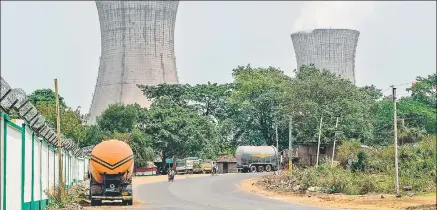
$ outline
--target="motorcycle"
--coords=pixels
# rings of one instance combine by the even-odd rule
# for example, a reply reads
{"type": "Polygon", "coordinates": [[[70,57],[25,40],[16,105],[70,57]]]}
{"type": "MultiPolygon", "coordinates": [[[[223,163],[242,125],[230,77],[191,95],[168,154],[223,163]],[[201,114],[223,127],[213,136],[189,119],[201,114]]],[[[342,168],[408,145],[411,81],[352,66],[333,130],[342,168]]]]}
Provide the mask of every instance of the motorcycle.
{"type": "Polygon", "coordinates": [[[168,174],[168,180],[169,182],[173,182],[174,181],[174,177],[175,175],[174,171],[170,171],[168,174]]]}

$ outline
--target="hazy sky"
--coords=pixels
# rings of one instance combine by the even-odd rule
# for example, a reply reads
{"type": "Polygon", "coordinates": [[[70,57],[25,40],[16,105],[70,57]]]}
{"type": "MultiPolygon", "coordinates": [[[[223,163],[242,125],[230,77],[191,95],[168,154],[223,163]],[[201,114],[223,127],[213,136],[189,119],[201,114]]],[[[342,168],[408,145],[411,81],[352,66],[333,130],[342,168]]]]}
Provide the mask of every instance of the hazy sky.
{"type": "MultiPolygon", "coordinates": [[[[296,68],[295,56],[290,34],[295,31],[323,27],[358,29],[361,32],[357,48],[356,67],[356,80],[358,86],[373,84],[385,91],[391,84],[401,84],[413,82],[417,75],[425,76],[436,72],[436,2],[278,2],[198,2],[182,1],[179,5],[176,24],[175,41],[176,58],[179,77],[182,83],[196,84],[209,81],[223,83],[232,81],[231,72],[233,68],[250,63],[254,66],[273,66],[281,68],[288,75],[293,76],[292,70],[296,68]]],[[[97,75],[100,52],[100,31],[97,10],[94,2],[12,2],[8,1],[1,4],[1,75],[14,88],[22,88],[28,93],[40,88],[54,88],[53,78],[59,79],[59,91],[69,105],[75,108],[80,105],[83,112],[88,112],[97,75]]],[[[406,93],[404,84],[398,91],[401,95],[406,93]]]]}

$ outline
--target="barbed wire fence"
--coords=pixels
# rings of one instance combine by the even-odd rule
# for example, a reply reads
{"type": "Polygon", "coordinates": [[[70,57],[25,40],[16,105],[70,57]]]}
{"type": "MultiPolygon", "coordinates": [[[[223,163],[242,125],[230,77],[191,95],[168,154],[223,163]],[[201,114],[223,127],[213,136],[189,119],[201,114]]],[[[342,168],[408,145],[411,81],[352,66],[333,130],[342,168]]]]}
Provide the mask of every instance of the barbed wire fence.
{"type": "MultiPolygon", "coordinates": [[[[11,88],[9,84],[1,77],[0,90],[0,109],[8,114],[12,111],[16,111],[21,118],[27,123],[32,130],[54,147],[57,147],[57,134],[56,130],[50,127],[48,122],[38,111],[30,102],[28,97],[24,90],[20,88],[11,88]]],[[[61,142],[62,148],[72,151],[74,156],[79,157],[83,157],[84,153],[82,149],[71,139],[65,138],[61,136],[61,142]]]]}

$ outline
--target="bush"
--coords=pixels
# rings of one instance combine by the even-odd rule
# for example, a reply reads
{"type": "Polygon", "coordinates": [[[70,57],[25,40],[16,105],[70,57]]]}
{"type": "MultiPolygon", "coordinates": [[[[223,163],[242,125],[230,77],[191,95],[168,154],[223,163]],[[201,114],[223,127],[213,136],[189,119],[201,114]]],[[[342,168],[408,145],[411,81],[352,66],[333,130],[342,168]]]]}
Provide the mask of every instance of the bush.
{"type": "Polygon", "coordinates": [[[73,184],[70,188],[66,189],[59,197],[58,191],[60,186],[56,186],[56,187],[46,191],[45,192],[49,198],[48,209],[60,209],[76,205],[84,199],[86,198],[85,193],[87,189],[87,182],[80,182],[82,183],[77,183],[73,184]]]}
{"type": "Polygon", "coordinates": [[[354,160],[360,149],[360,142],[356,140],[350,140],[348,141],[343,141],[341,145],[338,148],[336,154],[336,158],[340,163],[341,165],[346,166],[348,160],[351,155],[353,155],[354,160]]]}
{"type": "MultiPolygon", "coordinates": [[[[295,168],[292,177],[275,178],[276,176],[270,177],[268,182],[264,182],[268,185],[275,186],[277,189],[283,191],[296,191],[297,187],[299,192],[303,192],[311,187],[319,187],[324,193],[344,193],[350,195],[373,193],[394,193],[394,147],[387,147],[379,149],[367,149],[359,147],[359,142],[349,141],[343,143],[339,148],[339,159],[343,162],[347,162],[347,158],[352,154],[357,155],[357,161],[353,162],[352,170],[345,169],[341,167],[331,167],[330,163],[320,164],[318,168],[314,167],[303,169],[295,168]]],[[[431,192],[436,192],[436,141],[435,136],[426,136],[416,144],[410,144],[399,147],[399,169],[400,187],[402,191],[403,186],[411,186],[416,193],[431,192]]]]}

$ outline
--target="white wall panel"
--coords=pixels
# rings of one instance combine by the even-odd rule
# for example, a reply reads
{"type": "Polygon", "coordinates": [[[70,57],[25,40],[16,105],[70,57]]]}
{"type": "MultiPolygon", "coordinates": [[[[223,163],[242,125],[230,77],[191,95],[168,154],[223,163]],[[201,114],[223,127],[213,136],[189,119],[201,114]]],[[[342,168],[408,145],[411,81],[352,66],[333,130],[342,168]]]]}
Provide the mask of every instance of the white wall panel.
{"type": "Polygon", "coordinates": [[[41,156],[40,149],[41,143],[36,140],[34,143],[34,177],[33,181],[34,187],[34,201],[40,200],[40,189],[41,167],[41,156]]]}
{"type": "Polygon", "coordinates": [[[48,189],[49,185],[49,171],[48,162],[49,164],[48,154],[49,150],[46,145],[45,145],[41,142],[41,183],[41,187],[40,191],[42,192],[41,194],[41,198],[43,199],[47,199],[47,197],[46,193],[43,193],[48,189]]]}
{"type": "Polygon", "coordinates": [[[22,148],[21,131],[18,130],[8,125],[7,127],[6,160],[7,161],[6,168],[6,193],[7,199],[2,202],[6,202],[6,210],[17,210],[21,209],[21,187],[22,185],[21,180],[22,164],[21,166],[22,157],[21,150],[22,148]]]}
{"type": "Polygon", "coordinates": [[[25,180],[24,185],[25,183],[24,190],[25,190],[24,195],[24,202],[26,203],[31,202],[31,197],[32,177],[32,136],[31,132],[27,129],[26,128],[25,135],[25,165],[24,169],[25,173],[25,180]]]}

